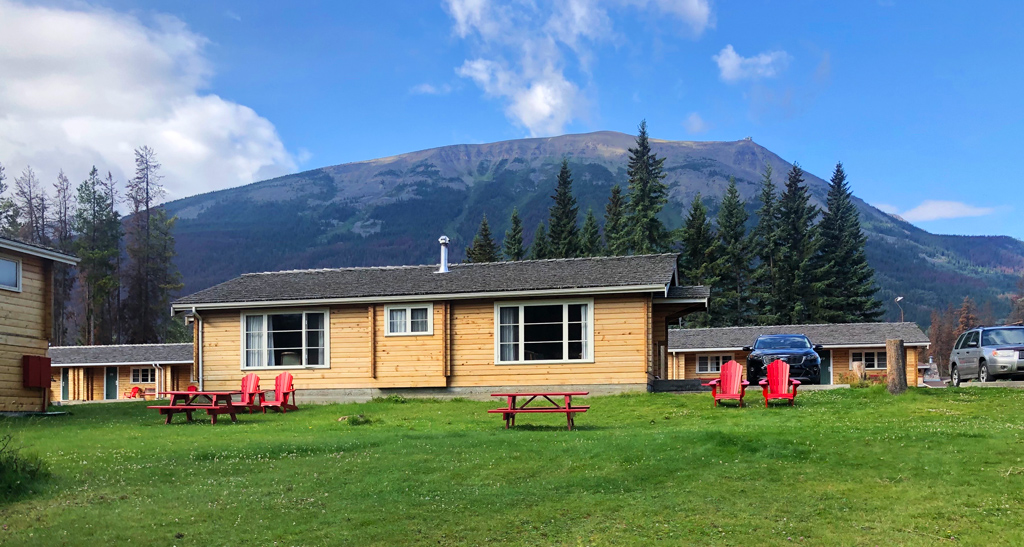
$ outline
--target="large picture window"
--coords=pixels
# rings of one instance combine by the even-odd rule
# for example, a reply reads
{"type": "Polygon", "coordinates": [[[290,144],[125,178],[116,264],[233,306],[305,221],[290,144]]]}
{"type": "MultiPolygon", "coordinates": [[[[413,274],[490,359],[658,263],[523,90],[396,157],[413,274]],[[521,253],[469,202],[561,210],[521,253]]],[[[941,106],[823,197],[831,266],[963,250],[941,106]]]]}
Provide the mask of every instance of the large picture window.
{"type": "Polygon", "coordinates": [[[863,362],[866,370],[887,369],[887,356],[885,351],[881,351],[879,352],[851,352],[851,371],[853,362],[863,362]]]}
{"type": "Polygon", "coordinates": [[[21,261],[3,258],[0,258],[0,288],[13,291],[21,291],[21,261]]]}
{"type": "Polygon", "coordinates": [[[732,359],[732,355],[699,355],[697,358],[697,373],[720,373],[722,365],[732,359]]]}
{"type": "Polygon", "coordinates": [[[498,334],[496,357],[498,363],[567,362],[593,360],[591,342],[593,338],[592,301],[559,303],[547,302],[496,305],[496,319],[498,334]]]}
{"type": "Polygon", "coordinates": [[[428,336],[433,334],[432,313],[432,304],[417,304],[419,305],[385,306],[386,336],[428,336]]]}
{"type": "Polygon", "coordinates": [[[326,359],[328,353],[326,321],[327,312],[323,311],[243,314],[244,344],[243,368],[295,367],[328,367],[326,359]]]}

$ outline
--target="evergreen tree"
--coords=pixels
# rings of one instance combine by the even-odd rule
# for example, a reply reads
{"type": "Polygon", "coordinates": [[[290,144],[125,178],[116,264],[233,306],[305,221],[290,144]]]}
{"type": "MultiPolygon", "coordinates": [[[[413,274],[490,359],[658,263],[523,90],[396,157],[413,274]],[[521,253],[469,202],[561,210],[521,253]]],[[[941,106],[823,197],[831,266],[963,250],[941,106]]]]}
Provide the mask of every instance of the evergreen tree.
{"type": "Polygon", "coordinates": [[[751,247],[757,258],[757,264],[754,271],[752,293],[756,306],[755,320],[762,325],[779,323],[780,314],[778,283],[779,242],[778,244],[779,214],[777,195],[772,180],[772,168],[770,163],[766,163],[763,175],[759,199],[761,206],[757,212],[758,221],[751,233],[751,247]]]}
{"type": "Polygon", "coordinates": [[[571,258],[577,256],[579,248],[578,207],[576,200],[572,193],[572,178],[567,159],[563,159],[557,179],[556,191],[553,197],[554,203],[550,208],[549,229],[548,235],[550,258],[571,258]]]}
{"type": "Polygon", "coordinates": [[[523,260],[525,254],[525,250],[523,242],[523,225],[516,208],[514,208],[511,214],[510,221],[510,228],[506,232],[504,242],[504,252],[505,256],[508,260],[517,261],[523,260]]]}
{"type": "Polygon", "coordinates": [[[1011,312],[1008,318],[1008,323],[1015,323],[1024,322],[1024,273],[1017,283],[1017,291],[1015,295],[1011,297],[1011,312]]]}
{"type": "Polygon", "coordinates": [[[602,246],[600,230],[598,223],[592,209],[588,208],[584,223],[580,235],[580,256],[588,257],[603,256],[605,251],[602,246]]]}
{"type": "Polygon", "coordinates": [[[841,162],[837,165],[831,178],[827,201],[827,209],[824,213],[818,227],[819,243],[819,254],[817,266],[823,273],[823,279],[831,281],[823,287],[821,302],[822,320],[835,323],[875,321],[883,314],[881,304],[875,297],[877,290],[874,281],[874,271],[868,264],[865,251],[866,239],[861,229],[859,216],[841,162]]]}
{"type": "Polygon", "coordinates": [[[717,308],[712,322],[717,326],[741,326],[750,324],[753,319],[754,311],[752,307],[752,279],[753,273],[751,245],[746,233],[746,223],[749,216],[741,199],[734,178],[730,176],[730,182],[718,213],[718,235],[722,258],[722,264],[717,285],[721,288],[721,306],[717,308]]]}
{"type": "Polygon", "coordinates": [[[466,262],[474,263],[497,262],[501,260],[498,247],[492,236],[486,215],[484,215],[480,224],[478,231],[473,240],[472,244],[466,250],[466,262]]]}
{"type": "Polygon", "coordinates": [[[146,145],[135,150],[136,169],[135,175],[128,184],[127,195],[132,215],[128,224],[126,248],[130,264],[127,273],[127,296],[125,302],[125,322],[127,329],[126,335],[128,343],[159,343],[165,338],[169,320],[168,310],[171,292],[181,288],[180,275],[173,264],[174,250],[174,239],[172,233],[175,219],[168,217],[165,209],[155,206],[164,193],[159,173],[160,165],[153,150],[146,145]]]}
{"type": "Polygon", "coordinates": [[[50,244],[47,232],[49,200],[41,184],[31,167],[26,167],[21,176],[15,178],[15,197],[17,208],[21,215],[20,221],[21,229],[19,235],[24,241],[45,245],[50,244]]]}
{"type": "Polygon", "coordinates": [[[77,188],[77,206],[72,221],[72,227],[77,236],[74,243],[74,250],[80,261],[77,268],[82,300],[81,343],[88,345],[107,345],[115,342],[114,333],[117,327],[117,315],[109,307],[110,302],[120,290],[120,280],[116,266],[120,256],[121,226],[120,219],[98,175],[98,170],[94,166],[87,177],[77,188]]]}
{"type": "Polygon", "coordinates": [[[535,232],[533,241],[530,247],[529,259],[534,260],[545,259],[550,258],[550,252],[548,239],[545,227],[542,220],[535,232]]]}
{"type": "Polygon", "coordinates": [[[605,221],[604,225],[605,245],[608,256],[621,256],[629,254],[629,236],[627,232],[624,218],[625,206],[620,185],[614,185],[611,189],[611,194],[605,208],[605,221]]]}
{"type": "Polygon", "coordinates": [[[779,298],[777,302],[782,322],[790,324],[805,324],[821,321],[820,300],[823,287],[828,281],[822,279],[822,271],[816,267],[817,241],[815,221],[819,211],[810,201],[810,195],[804,183],[802,168],[794,164],[787,177],[786,188],[779,201],[779,216],[778,239],[780,260],[777,272],[777,291],[779,298]]]}
{"type": "MultiPolygon", "coordinates": [[[[682,227],[679,232],[682,251],[679,257],[678,269],[681,284],[710,286],[711,290],[710,309],[719,310],[722,304],[722,289],[718,282],[720,270],[722,266],[721,249],[699,192],[695,197],[682,227]]],[[[707,311],[687,316],[686,321],[690,327],[704,327],[711,326],[711,316],[707,311]]]]}
{"type": "Polygon", "coordinates": [[[977,307],[973,299],[968,296],[963,300],[960,308],[957,313],[957,328],[955,332],[957,337],[967,331],[978,326],[979,322],[977,315],[977,307]]]}
{"type": "Polygon", "coordinates": [[[664,225],[658,216],[667,201],[667,188],[663,181],[665,177],[663,170],[664,158],[659,158],[652,152],[648,138],[645,119],[640,125],[635,148],[629,148],[630,157],[627,168],[629,180],[625,220],[629,250],[637,254],[663,253],[667,248],[669,237],[664,225]]]}
{"type": "Polygon", "coordinates": [[[4,166],[0,163],[0,236],[11,237],[16,237],[20,229],[18,221],[20,215],[16,205],[13,199],[7,195],[9,189],[6,183],[4,182],[7,178],[5,172],[4,166]]]}
{"type": "MultiPolygon", "coordinates": [[[[72,222],[75,215],[74,206],[74,199],[70,182],[61,169],[54,187],[54,196],[51,238],[53,247],[66,254],[73,254],[72,222]]],[[[60,263],[53,263],[53,325],[52,340],[55,345],[68,345],[68,327],[71,309],[71,294],[74,282],[74,275],[72,266],[60,263]]]]}

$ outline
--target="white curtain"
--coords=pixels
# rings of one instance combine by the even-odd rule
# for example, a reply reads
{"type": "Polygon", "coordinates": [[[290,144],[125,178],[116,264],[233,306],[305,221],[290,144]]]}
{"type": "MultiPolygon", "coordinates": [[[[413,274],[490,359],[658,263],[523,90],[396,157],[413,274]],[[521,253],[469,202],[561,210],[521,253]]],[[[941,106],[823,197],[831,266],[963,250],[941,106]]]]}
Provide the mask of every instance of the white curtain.
{"type": "Polygon", "coordinates": [[[248,367],[260,367],[265,366],[264,358],[265,352],[263,321],[264,317],[261,315],[253,315],[251,316],[246,316],[246,361],[248,367]]]}
{"type": "Polygon", "coordinates": [[[588,359],[589,357],[588,323],[588,305],[584,304],[581,307],[581,330],[582,350],[581,359],[588,359]]]}
{"type": "Polygon", "coordinates": [[[406,333],[406,309],[392,309],[390,312],[389,322],[390,320],[390,333],[406,333]]]}
{"type": "Polygon", "coordinates": [[[499,309],[499,324],[500,328],[499,341],[500,361],[519,361],[519,307],[503,307],[499,309]]]}

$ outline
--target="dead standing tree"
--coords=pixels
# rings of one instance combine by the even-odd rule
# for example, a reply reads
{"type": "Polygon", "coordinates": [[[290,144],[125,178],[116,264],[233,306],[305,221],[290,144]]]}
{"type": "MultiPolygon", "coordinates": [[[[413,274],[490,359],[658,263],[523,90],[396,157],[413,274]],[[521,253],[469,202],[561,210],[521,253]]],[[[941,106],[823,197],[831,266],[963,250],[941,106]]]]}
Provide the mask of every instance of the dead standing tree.
{"type": "Polygon", "coordinates": [[[908,388],[907,379],[905,357],[905,348],[903,339],[891,339],[886,341],[887,373],[887,387],[889,392],[894,395],[899,395],[905,392],[908,388]]]}

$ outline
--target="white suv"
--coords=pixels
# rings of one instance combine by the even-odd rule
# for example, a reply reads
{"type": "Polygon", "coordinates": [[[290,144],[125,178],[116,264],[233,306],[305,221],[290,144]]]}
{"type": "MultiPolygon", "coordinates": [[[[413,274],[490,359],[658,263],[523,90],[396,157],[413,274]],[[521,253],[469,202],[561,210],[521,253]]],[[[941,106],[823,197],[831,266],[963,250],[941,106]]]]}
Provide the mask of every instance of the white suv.
{"type": "Polygon", "coordinates": [[[951,383],[958,387],[963,380],[977,379],[982,382],[987,382],[998,376],[1009,376],[1024,374],[1024,326],[1001,326],[997,327],[977,327],[962,334],[958,339],[950,356],[951,383]]]}

